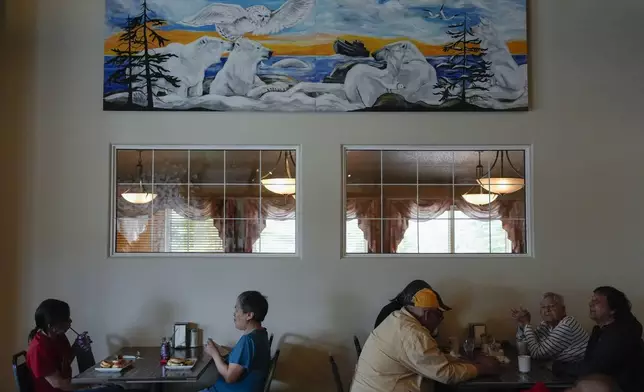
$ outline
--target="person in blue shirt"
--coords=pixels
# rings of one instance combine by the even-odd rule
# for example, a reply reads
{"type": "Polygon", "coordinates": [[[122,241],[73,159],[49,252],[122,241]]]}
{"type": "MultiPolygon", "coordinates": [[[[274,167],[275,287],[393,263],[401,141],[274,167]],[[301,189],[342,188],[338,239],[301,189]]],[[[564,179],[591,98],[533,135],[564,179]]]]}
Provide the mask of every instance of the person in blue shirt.
{"type": "Polygon", "coordinates": [[[219,377],[214,385],[201,392],[262,392],[269,369],[270,361],[270,349],[267,331],[261,326],[268,310],[268,302],[262,294],[256,291],[246,291],[239,295],[235,307],[234,318],[235,327],[244,333],[230,353],[227,363],[221,356],[218,345],[210,338],[205,349],[206,353],[212,357],[219,373],[219,377]]]}

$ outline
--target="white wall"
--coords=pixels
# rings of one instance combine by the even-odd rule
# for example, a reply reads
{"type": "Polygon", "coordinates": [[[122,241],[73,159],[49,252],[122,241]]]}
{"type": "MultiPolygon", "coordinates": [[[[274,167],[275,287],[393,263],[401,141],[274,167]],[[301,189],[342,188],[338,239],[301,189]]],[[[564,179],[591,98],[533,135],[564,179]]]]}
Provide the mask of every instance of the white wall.
{"type": "MultiPolygon", "coordinates": [[[[512,328],[507,316],[509,306],[523,304],[536,310],[539,293],[550,289],[566,295],[570,313],[586,320],[586,302],[594,285],[611,284],[622,288],[632,298],[637,312],[644,318],[644,288],[642,284],[644,164],[644,90],[640,22],[644,7],[640,0],[624,0],[610,5],[601,0],[533,1],[530,14],[530,39],[532,110],[526,113],[336,114],[136,113],[103,112],[101,106],[103,67],[103,0],[39,0],[35,29],[37,33],[36,98],[30,107],[37,125],[25,130],[32,141],[24,162],[30,162],[29,182],[20,195],[28,200],[25,256],[14,258],[24,273],[20,293],[24,306],[17,315],[21,329],[17,339],[24,341],[37,302],[47,297],[59,297],[71,303],[75,327],[93,332],[99,356],[108,353],[108,339],[155,345],[174,320],[193,320],[205,326],[208,334],[225,343],[236,339],[231,316],[235,296],[244,289],[257,289],[268,295],[271,306],[266,325],[279,336],[293,333],[322,346],[321,350],[292,348],[283,354],[277,377],[296,386],[309,382],[320,386],[331,379],[324,355],[328,348],[344,358],[353,333],[365,338],[381,305],[411,279],[420,277],[432,283],[456,310],[447,317],[445,336],[473,321],[489,322],[497,336],[508,336],[512,328]],[[304,219],[302,259],[250,258],[108,258],[109,143],[134,144],[301,144],[302,189],[300,218],[304,219]],[[341,144],[532,144],[534,148],[534,221],[536,258],[532,259],[497,258],[377,258],[341,259],[341,144]]],[[[350,370],[354,358],[347,354],[342,367],[350,370]]]]}
{"type": "Polygon", "coordinates": [[[26,213],[29,202],[27,188],[29,181],[27,177],[30,165],[26,158],[27,147],[33,134],[33,102],[34,47],[35,35],[32,27],[35,13],[32,0],[8,1],[0,1],[0,26],[0,46],[2,50],[0,57],[0,168],[0,206],[2,206],[2,223],[0,227],[0,277],[2,281],[2,295],[0,295],[0,312],[2,319],[0,323],[0,335],[3,339],[0,349],[0,390],[4,391],[11,383],[11,355],[22,349],[25,342],[20,329],[22,326],[21,297],[29,292],[21,290],[22,266],[26,264],[25,254],[27,237],[25,233],[27,224],[26,213]]]}

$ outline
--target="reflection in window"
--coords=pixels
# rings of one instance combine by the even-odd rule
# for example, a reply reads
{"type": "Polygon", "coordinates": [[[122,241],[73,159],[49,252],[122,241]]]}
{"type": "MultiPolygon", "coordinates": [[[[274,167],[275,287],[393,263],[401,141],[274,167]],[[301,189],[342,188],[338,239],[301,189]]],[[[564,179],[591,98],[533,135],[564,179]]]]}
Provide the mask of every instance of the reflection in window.
{"type": "Polygon", "coordinates": [[[114,151],[114,170],[116,179],[114,196],[114,253],[266,253],[295,254],[296,250],[295,150],[202,150],[156,149],[137,150],[117,147],[114,151]]]}
{"type": "Polygon", "coordinates": [[[385,254],[389,253],[410,254],[488,254],[527,253],[526,232],[526,188],[529,184],[525,171],[527,149],[505,150],[442,150],[424,149],[405,151],[362,147],[358,149],[346,148],[345,153],[345,205],[346,223],[345,252],[349,254],[358,253],[385,254]],[[361,236],[356,230],[361,230],[366,248],[356,247],[355,238],[361,236]]]}
{"type": "Polygon", "coordinates": [[[405,232],[403,239],[398,246],[397,253],[511,253],[512,245],[508,238],[500,220],[476,220],[470,219],[460,211],[447,212],[435,219],[422,221],[410,219],[408,228],[405,232]]]}
{"type": "Polygon", "coordinates": [[[358,225],[358,220],[356,219],[346,220],[346,252],[359,254],[368,252],[368,244],[364,237],[364,233],[358,225]]]}
{"type": "Polygon", "coordinates": [[[253,246],[253,253],[272,253],[276,254],[283,253],[295,253],[296,243],[296,220],[272,220],[270,219],[266,221],[266,226],[262,231],[260,237],[253,246]]]}

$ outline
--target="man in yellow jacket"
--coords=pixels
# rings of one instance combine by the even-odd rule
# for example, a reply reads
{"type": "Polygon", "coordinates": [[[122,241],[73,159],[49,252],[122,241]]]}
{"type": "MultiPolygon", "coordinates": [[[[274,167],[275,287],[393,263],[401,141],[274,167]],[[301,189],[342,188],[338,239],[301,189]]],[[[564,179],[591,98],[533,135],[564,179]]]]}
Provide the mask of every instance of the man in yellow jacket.
{"type": "Polygon", "coordinates": [[[498,373],[499,365],[495,359],[482,357],[475,363],[468,363],[456,360],[443,354],[431,334],[443,320],[443,313],[451,309],[444,305],[438,294],[430,288],[418,291],[408,305],[390,315],[371,333],[364,346],[360,356],[351,388],[351,392],[409,392],[432,391],[434,381],[446,384],[452,384],[468,380],[480,375],[494,374],[498,373]]]}

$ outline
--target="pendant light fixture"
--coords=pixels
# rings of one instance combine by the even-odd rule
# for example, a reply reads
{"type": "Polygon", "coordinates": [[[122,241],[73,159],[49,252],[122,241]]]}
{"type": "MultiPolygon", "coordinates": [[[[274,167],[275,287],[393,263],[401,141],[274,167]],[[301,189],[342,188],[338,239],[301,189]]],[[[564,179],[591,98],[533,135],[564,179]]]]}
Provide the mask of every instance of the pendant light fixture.
{"type": "MultiPolygon", "coordinates": [[[[462,195],[464,200],[471,204],[478,205],[485,205],[489,204],[498,198],[499,194],[489,192],[483,193],[483,187],[479,185],[478,187],[479,191],[478,193],[470,193],[471,189],[466,193],[462,195]]],[[[479,150],[478,155],[478,164],[476,167],[476,178],[479,179],[483,176],[483,167],[481,163],[481,153],[479,150]]]]}
{"type": "Polygon", "coordinates": [[[137,172],[137,176],[139,181],[139,185],[138,189],[129,189],[120,195],[127,201],[134,204],[145,204],[150,202],[154,200],[157,196],[155,193],[145,192],[143,185],[142,160],[142,151],[140,150],[137,152],[139,153],[138,162],[136,166],[137,172]]]}
{"type": "Polygon", "coordinates": [[[271,192],[283,195],[292,195],[295,199],[296,185],[296,179],[292,177],[291,164],[295,169],[295,161],[291,151],[285,150],[287,151],[280,151],[277,161],[274,168],[268,172],[266,176],[262,177],[261,182],[264,187],[271,192]],[[283,156],[286,177],[272,177],[275,170],[280,164],[283,156]]]}
{"type": "Polygon", "coordinates": [[[477,181],[483,188],[492,193],[502,194],[509,194],[517,191],[521,189],[525,186],[525,179],[520,175],[518,170],[514,166],[511,161],[507,150],[505,151],[497,151],[495,160],[487,174],[484,176],[479,177],[477,181]],[[506,177],[504,174],[504,156],[507,160],[509,165],[518,177],[506,177]],[[500,155],[500,177],[491,177],[491,173],[499,159],[500,155]]]}

